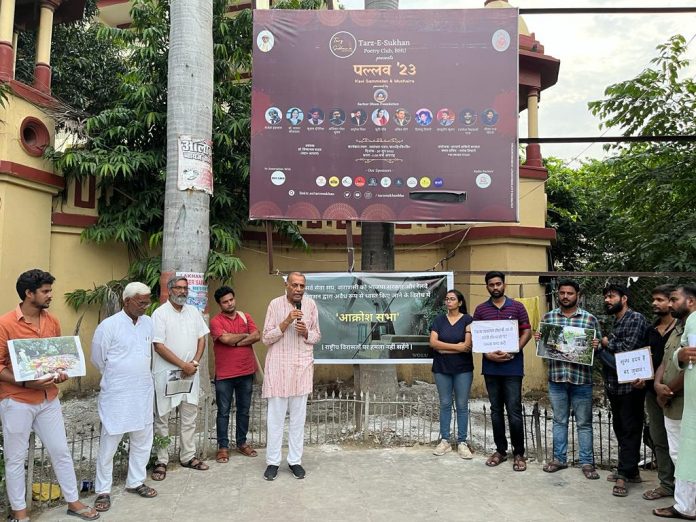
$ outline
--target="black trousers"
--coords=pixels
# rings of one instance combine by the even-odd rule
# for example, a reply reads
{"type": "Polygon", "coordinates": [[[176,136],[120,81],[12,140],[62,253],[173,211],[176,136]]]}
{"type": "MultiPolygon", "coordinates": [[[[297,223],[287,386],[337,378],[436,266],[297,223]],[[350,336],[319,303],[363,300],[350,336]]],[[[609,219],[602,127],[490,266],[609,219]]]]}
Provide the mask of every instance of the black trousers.
{"type": "Polygon", "coordinates": [[[644,420],[644,409],[645,389],[633,389],[630,393],[622,395],[608,393],[612,413],[613,427],[619,445],[617,475],[622,478],[626,479],[635,477],[639,475],[638,464],[640,460],[640,453],[644,420]]]}

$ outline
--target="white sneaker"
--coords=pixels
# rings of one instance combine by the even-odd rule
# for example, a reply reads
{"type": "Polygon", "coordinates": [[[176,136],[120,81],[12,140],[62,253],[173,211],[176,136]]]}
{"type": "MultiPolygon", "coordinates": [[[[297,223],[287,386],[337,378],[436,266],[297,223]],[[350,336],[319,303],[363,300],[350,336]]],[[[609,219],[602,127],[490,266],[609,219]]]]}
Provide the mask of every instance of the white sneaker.
{"type": "Polygon", "coordinates": [[[473,454],[471,450],[466,442],[462,442],[458,444],[458,452],[459,456],[463,459],[471,459],[473,458],[473,454]]]}
{"type": "Polygon", "coordinates": [[[441,456],[453,450],[452,449],[450,442],[446,440],[442,439],[436,448],[434,449],[433,454],[437,456],[441,456]]]}

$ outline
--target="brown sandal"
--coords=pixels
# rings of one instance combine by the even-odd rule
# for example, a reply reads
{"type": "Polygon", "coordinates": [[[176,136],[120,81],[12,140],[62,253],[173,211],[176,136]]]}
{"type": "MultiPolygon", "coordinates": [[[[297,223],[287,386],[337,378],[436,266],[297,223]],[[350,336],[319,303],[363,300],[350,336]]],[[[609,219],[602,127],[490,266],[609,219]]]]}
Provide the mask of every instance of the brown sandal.
{"type": "Polygon", "coordinates": [[[662,486],[658,486],[658,487],[645,491],[642,495],[643,498],[647,500],[656,500],[665,497],[670,497],[674,494],[662,486]]]}
{"type": "Polygon", "coordinates": [[[543,471],[549,473],[553,473],[568,468],[568,463],[562,463],[556,460],[552,460],[543,466],[543,471]]]}
{"type": "Polygon", "coordinates": [[[95,500],[94,505],[95,510],[99,512],[105,512],[109,510],[111,506],[111,502],[110,495],[106,493],[97,495],[95,500]]]}
{"type": "Polygon", "coordinates": [[[229,452],[228,448],[219,448],[217,452],[216,458],[216,462],[221,463],[228,463],[229,461],[229,452]]]}
{"type": "Polygon", "coordinates": [[[153,498],[157,496],[157,491],[154,489],[148,486],[143,483],[139,486],[135,488],[125,488],[125,491],[131,493],[136,494],[144,498],[153,498]]]}
{"type": "Polygon", "coordinates": [[[209,466],[195,456],[185,463],[182,462],[181,465],[182,467],[196,470],[204,471],[209,469],[209,466]]]}
{"type": "Polygon", "coordinates": [[[486,464],[487,466],[491,467],[495,467],[502,463],[503,462],[507,461],[507,456],[500,453],[496,451],[487,459],[486,464]]]}
{"type": "Polygon", "coordinates": [[[524,456],[520,455],[515,455],[513,459],[513,470],[517,472],[522,472],[526,471],[527,467],[526,463],[526,459],[524,456]]]}
{"type": "Polygon", "coordinates": [[[167,469],[167,465],[163,463],[156,463],[151,474],[151,478],[156,481],[163,481],[166,477],[167,469]]]}
{"type": "Polygon", "coordinates": [[[257,453],[249,444],[245,444],[237,448],[237,452],[238,452],[248,457],[257,457],[257,453]]]}
{"type": "Polygon", "coordinates": [[[590,480],[595,480],[600,478],[600,477],[593,464],[586,464],[581,467],[581,470],[585,477],[586,478],[590,480]]]}

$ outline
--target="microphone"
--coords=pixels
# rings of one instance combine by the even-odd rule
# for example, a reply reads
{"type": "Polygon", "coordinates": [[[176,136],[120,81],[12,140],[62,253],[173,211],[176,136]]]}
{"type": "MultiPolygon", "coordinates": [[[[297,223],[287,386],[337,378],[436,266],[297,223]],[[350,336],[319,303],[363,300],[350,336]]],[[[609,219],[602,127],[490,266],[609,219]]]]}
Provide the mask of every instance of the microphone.
{"type": "Polygon", "coordinates": [[[295,306],[297,310],[301,310],[301,301],[297,301],[299,302],[295,302],[295,306]]]}

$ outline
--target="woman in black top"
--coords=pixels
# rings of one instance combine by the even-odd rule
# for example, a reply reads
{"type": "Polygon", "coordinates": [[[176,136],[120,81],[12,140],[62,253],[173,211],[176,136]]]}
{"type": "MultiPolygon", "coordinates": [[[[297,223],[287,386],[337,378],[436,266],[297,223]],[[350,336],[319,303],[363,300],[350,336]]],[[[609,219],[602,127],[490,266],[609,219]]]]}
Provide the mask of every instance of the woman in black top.
{"type": "Polygon", "coordinates": [[[443,455],[452,449],[449,441],[452,410],[452,397],[454,393],[457,415],[457,440],[459,457],[466,459],[472,459],[472,453],[467,443],[468,421],[468,400],[473,378],[473,363],[470,324],[473,318],[467,313],[465,299],[459,290],[448,290],[445,299],[447,313],[439,316],[435,319],[431,328],[430,345],[434,351],[432,368],[440,400],[440,442],[434,451],[434,455],[443,455]]]}

